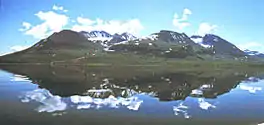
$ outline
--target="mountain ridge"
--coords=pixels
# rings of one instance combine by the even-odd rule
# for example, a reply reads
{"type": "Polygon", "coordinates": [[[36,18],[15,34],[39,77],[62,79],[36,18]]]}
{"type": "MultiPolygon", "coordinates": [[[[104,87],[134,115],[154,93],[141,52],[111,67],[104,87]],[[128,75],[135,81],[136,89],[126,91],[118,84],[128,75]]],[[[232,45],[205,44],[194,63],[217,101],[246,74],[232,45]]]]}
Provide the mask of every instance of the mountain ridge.
{"type": "Polygon", "coordinates": [[[149,36],[145,37],[138,38],[131,34],[127,32],[119,34],[111,34],[104,31],[93,31],[87,32],[85,31],[77,32],[70,30],[62,30],[62,31],[54,33],[48,37],[39,41],[39,42],[25,50],[11,54],[6,55],[1,57],[2,62],[4,57],[13,60],[10,58],[14,57],[18,58],[27,62],[27,58],[34,60],[34,58],[42,58],[40,56],[45,56],[46,60],[55,60],[55,57],[59,55],[64,55],[60,59],[66,59],[84,57],[88,55],[99,55],[106,52],[105,50],[110,50],[116,53],[127,53],[144,54],[164,57],[175,58],[181,58],[192,57],[200,59],[218,58],[227,59],[236,59],[241,58],[241,60],[247,60],[248,58],[255,57],[241,50],[233,44],[226,40],[216,35],[211,34],[207,34],[203,37],[199,36],[193,36],[189,37],[184,33],[179,33],[174,31],[166,30],[160,30],[159,32],[150,34],[149,36]]]}

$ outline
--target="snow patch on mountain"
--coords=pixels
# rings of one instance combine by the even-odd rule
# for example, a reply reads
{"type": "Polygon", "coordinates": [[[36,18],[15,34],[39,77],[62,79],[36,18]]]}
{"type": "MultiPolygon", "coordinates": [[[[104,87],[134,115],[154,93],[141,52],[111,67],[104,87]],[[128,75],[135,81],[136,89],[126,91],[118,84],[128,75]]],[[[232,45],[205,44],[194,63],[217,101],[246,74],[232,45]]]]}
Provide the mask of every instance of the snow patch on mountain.
{"type": "Polygon", "coordinates": [[[115,34],[113,35],[104,31],[92,31],[88,32],[84,31],[79,32],[84,35],[88,40],[95,41],[110,41],[115,38],[119,38],[121,40],[120,42],[124,41],[128,41],[138,39],[135,36],[127,32],[120,34],[115,34]]]}
{"type": "Polygon", "coordinates": [[[133,35],[129,33],[126,32],[120,35],[123,39],[124,39],[129,41],[137,39],[138,38],[133,35]]]}
{"type": "Polygon", "coordinates": [[[200,45],[204,47],[205,48],[209,48],[213,46],[209,44],[205,44],[203,41],[203,38],[202,37],[198,37],[192,38],[191,36],[191,40],[200,45]]]}
{"type": "Polygon", "coordinates": [[[95,37],[93,38],[88,38],[89,40],[94,41],[109,41],[113,38],[112,37],[108,38],[109,37],[95,37]]]}
{"type": "Polygon", "coordinates": [[[112,44],[115,45],[124,44],[128,44],[128,41],[123,41],[121,42],[112,44]]]}
{"type": "Polygon", "coordinates": [[[158,35],[153,34],[148,36],[144,36],[140,38],[138,39],[141,40],[147,39],[153,41],[158,39],[158,35]]]}
{"type": "Polygon", "coordinates": [[[93,31],[89,32],[81,31],[80,33],[84,35],[88,40],[95,41],[109,41],[114,37],[112,35],[104,31],[93,31]]]}
{"type": "Polygon", "coordinates": [[[192,40],[196,43],[202,43],[203,42],[203,38],[191,38],[191,40],[192,40]]]}
{"type": "Polygon", "coordinates": [[[247,49],[243,51],[248,55],[254,56],[255,55],[264,55],[264,54],[257,51],[252,51],[247,49]]]}

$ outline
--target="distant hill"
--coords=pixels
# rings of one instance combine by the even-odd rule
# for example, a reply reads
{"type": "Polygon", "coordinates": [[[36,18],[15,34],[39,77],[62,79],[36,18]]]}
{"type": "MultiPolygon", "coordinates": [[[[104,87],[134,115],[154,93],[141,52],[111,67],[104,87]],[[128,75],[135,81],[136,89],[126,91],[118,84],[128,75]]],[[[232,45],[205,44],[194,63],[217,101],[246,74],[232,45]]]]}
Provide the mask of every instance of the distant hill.
{"type": "Polygon", "coordinates": [[[261,53],[257,51],[252,51],[247,49],[243,51],[248,55],[257,57],[264,58],[264,53],[261,53]]]}

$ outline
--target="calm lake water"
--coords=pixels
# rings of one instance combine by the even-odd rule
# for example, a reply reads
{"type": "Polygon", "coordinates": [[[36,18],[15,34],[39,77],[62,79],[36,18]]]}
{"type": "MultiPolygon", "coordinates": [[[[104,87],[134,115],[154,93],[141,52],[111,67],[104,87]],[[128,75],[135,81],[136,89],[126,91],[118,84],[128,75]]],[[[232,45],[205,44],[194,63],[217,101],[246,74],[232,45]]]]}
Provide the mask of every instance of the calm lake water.
{"type": "MultiPolygon", "coordinates": [[[[7,66],[0,70],[0,125],[84,125],[91,124],[95,125],[134,124],[141,125],[154,124],[164,125],[171,124],[175,125],[198,124],[236,124],[255,125],[264,122],[264,78],[262,74],[252,74],[245,72],[230,72],[230,74],[215,75],[211,74],[204,74],[200,72],[157,73],[153,72],[152,75],[139,76],[137,73],[131,72],[132,77],[126,75],[119,77],[119,73],[105,68],[105,70],[94,68],[88,69],[65,67],[54,68],[47,66],[7,66]]],[[[121,71],[125,73],[131,71],[121,71]]]]}

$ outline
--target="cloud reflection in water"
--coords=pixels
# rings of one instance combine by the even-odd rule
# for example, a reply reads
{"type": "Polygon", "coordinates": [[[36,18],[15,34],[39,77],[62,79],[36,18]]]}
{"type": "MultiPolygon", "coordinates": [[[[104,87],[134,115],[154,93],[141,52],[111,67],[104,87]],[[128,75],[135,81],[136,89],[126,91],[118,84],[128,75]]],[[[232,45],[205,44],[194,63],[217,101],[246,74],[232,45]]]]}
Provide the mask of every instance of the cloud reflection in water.
{"type": "MultiPolygon", "coordinates": [[[[125,98],[123,97],[115,97],[112,95],[106,98],[94,98],[90,96],[84,96],[74,95],[70,97],[69,97],[71,101],[72,105],[78,109],[90,109],[92,108],[99,109],[102,107],[118,108],[122,107],[126,107],[127,109],[136,111],[139,110],[140,105],[143,103],[143,100],[138,99],[138,97],[133,96],[125,98]]],[[[48,90],[42,89],[35,89],[37,90],[30,91],[25,93],[21,100],[21,102],[25,103],[34,102],[38,102],[42,104],[36,109],[39,112],[51,112],[62,111],[66,110],[68,104],[59,96],[52,95],[48,90]]],[[[100,90],[97,91],[98,93],[106,91],[100,90]]]]}
{"type": "Polygon", "coordinates": [[[21,75],[19,75],[15,74],[11,80],[11,81],[20,82],[28,82],[29,81],[30,82],[29,78],[25,76],[21,75]]]}
{"type": "Polygon", "coordinates": [[[35,89],[37,90],[30,91],[25,93],[25,95],[22,99],[21,101],[25,103],[28,102],[33,101],[41,103],[41,104],[37,109],[38,112],[49,112],[62,111],[66,109],[67,105],[62,99],[60,96],[55,96],[51,94],[48,90],[42,89],[35,89]]]}
{"type": "Polygon", "coordinates": [[[183,117],[187,119],[191,117],[187,112],[188,107],[184,105],[182,104],[184,103],[181,103],[176,106],[173,106],[173,110],[175,115],[183,114],[181,115],[185,116],[183,117]]]}
{"type": "Polygon", "coordinates": [[[212,104],[209,104],[211,103],[204,101],[206,100],[202,98],[198,98],[199,107],[204,110],[208,110],[210,108],[216,108],[216,106],[212,104]]]}
{"type": "Polygon", "coordinates": [[[89,96],[83,96],[75,95],[70,97],[71,98],[71,102],[75,104],[77,107],[77,109],[87,109],[96,107],[98,108],[108,106],[106,107],[114,108],[118,108],[122,106],[123,106],[130,110],[135,110],[135,111],[139,110],[141,103],[143,103],[143,100],[139,100],[138,97],[133,96],[131,97],[126,98],[120,97],[115,97],[112,95],[111,95],[107,98],[101,99],[103,98],[93,98],[89,96]]]}

